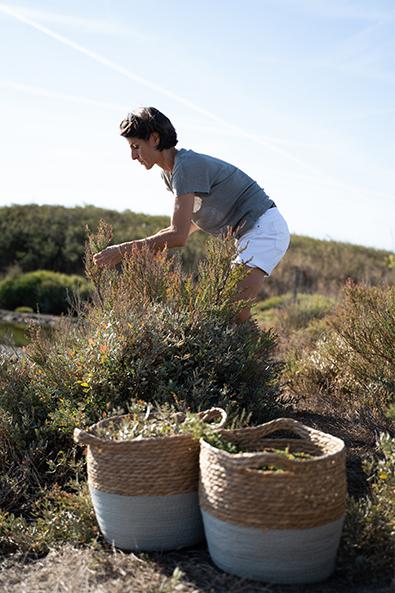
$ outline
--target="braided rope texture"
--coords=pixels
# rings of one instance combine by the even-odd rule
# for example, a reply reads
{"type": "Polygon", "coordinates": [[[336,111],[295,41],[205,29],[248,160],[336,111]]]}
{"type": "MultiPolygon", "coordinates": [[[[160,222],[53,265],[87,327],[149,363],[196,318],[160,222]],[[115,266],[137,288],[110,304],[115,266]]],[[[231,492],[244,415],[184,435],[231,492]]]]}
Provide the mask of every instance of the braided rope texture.
{"type": "Polygon", "coordinates": [[[151,496],[179,494],[177,493],[197,491],[198,487],[198,475],[199,443],[187,434],[174,436],[136,441],[110,443],[104,448],[89,445],[87,458],[89,482],[95,489],[110,493],[131,496],[146,495],[151,496]]]}
{"type": "Polygon", "coordinates": [[[321,526],[341,518],[345,513],[347,487],[345,465],[345,449],[343,441],[333,436],[305,426],[292,419],[281,418],[256,427],[233,430],[221,430],[220,434],[228,440],[251,453],[230,454],[201,440],[199,500],[201,508],[212,516],[235,525],[262,529],[305,529],[321,526]],[[267,449],[284,449],[286,446],[290,452],[304,452],[315,456],[311,459],[294,460],[273,452],[265,453],[267,449]],[[285,431],[292,434],[284,438],[267,438],[274,431],[285,431]],[[270,463],[283,471],[262,471],[262,467],[270,463]]]}
{"type": "MultiPolygon", "coordinates": [[[[131,415],[126,414],[105,419],[93,425],[86,431],[76,428],[74,432],[74,440],[82,445],[88,446],[87,462],[88,470],[88,480],[91,487],[99,491],[126,496],[164,496],[198,491],[199,459],[199,442],[188,433],[169,436],[118,441],[100,437],[102,429],[121,423],[131,415]]],[[[227,415],[223,409],[214,407],[197,414],[204,421],[217,420],[214,430],[220,429],[226,421],[227,415]]],[[[182,419],[183,413],[178,413],[174,415],[182,419]]]]}

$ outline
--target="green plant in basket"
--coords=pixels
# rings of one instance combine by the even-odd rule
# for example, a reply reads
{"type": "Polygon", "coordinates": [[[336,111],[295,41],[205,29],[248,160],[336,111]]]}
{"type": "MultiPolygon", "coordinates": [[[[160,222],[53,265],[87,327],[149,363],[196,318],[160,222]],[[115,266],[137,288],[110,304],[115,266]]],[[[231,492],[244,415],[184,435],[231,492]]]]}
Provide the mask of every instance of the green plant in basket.
{"type": "MultiPolygon", "coordinates": [[[[251,448],[245,448],[227,439],[223,434],[216,432],[204,433],[204,439],[211,445],[217,448],[232,454],[245,453],[265,453],[274,454],[287,459],[301,462],[313,459],[315,456],[309,453],[302,451],[291,451],[289,446],[282,448],[265,447],[264,449],[258,447],[252,451],[251,448]]],[[[272,464],[270,464],[257,468],[261,471],[272,471],[281,472],[285,470],[272,464]]]]}
{"type": "MultiPolygon", "coordinates": [[[[274,448],[268,448],[263,451],[269,453],[275,454],[290,460],[297,461],[301,461],[301,462],[313,459],[314,455],[301,451],[291,452],[288,446],[284,449],[274,448]]],[[[285,471],[284,469],[272,464],[268,464],[258,468],[261,471],[268,471],[281,472],[285,471]]]]}
{"type": "Polygon", "coordinates": [[[225,451],[229,453],[235,454],[241,452],[240,448],[235,444],[231,442],[218,433],[214,433],[210,434],[204,435],[205,440],[212,446],[225,451]]]}
{"type": "Polygon", "coordinates": [[[185,434],[191,434],[196,440],[206,435],[211,435],[218,426],[218,422],[209,423],[209,418],[212,411],[195,413],[189,411],[183,412],[177,411],[174,406],[168,404],[156,405],[148,404],[138,401],[132,404],[127,415],[116,416],[95,428],[95,435],[101,438],[118,441],[140,440],[147,438],[157,438],[185,434]]]}

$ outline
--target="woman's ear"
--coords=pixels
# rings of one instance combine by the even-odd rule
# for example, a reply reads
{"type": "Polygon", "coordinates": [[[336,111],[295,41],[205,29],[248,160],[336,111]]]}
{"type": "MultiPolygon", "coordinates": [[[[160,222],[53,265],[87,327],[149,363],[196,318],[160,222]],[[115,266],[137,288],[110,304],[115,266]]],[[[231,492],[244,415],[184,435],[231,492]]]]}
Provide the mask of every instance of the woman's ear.
{"type": "Polygon", "coordinates": [[[149,139],[151,146],[154,146],[152,147],[157,148],[160,142],[160,137],[159,133],[155,132],[152,132],[149,139]]]}

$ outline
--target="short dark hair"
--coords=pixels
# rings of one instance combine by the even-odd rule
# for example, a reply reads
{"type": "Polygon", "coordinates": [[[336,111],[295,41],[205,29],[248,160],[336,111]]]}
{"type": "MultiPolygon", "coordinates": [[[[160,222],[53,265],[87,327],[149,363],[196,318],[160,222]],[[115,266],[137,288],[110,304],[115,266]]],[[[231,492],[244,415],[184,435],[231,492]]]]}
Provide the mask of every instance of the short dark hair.
{"type": "Polygon", "coordinates": [[[128,114],[126,118],[121,121],[120,125],[121,135],[126,138],[134,137],[144,140],[148,140],[152,132],[158,133],[160,137],[160,141],[157,148],[161,151],[175,146],[178,143],[176,130],[169,119],[157,109],[153,107],[143,107],[128,114]]]}

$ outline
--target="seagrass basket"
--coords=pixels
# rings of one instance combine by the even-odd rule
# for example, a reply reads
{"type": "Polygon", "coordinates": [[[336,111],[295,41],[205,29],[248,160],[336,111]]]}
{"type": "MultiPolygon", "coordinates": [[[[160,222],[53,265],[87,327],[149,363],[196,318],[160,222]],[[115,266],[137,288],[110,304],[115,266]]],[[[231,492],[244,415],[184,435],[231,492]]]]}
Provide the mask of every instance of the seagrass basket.
{"type": "MultiPolygon", "coordinates": [[[[199,451],[199,441],[188,434],[178,434],[170,436],[119,441],[101,438],[96,433],[128,418],[128,414],[103,420],[84,431],[76,428],[74,432],[74,441],[88,447],[87,455],[88,485],[99,527],[105,539],[113,545],[124,550],[143,551],[161,551],[191,546],[205,538],[198,501],[199,451]]],[[[222,427],[226,419],[225,411],[219,408],[213,408],[198,415],[205,420],[220,417],[220,422],[215,426],[222,427]]]]}
{"type": "Polygon", "coordinates": [[[233,454],[217,448],[201,439],[199,497],[209,552],[215,564],[225,571],[243,577],[268,582],[283,584],[318,582],[328,577],[333,571],[345,514],[346,494],[345,450],[343,440],[305,426],[294,419],[281,418],[256,427],[234,430],[220,430],[222,437],[247,452],[233,454]],[[302,461],[299,454],[306,455],[302,461]],[[287,454],[277,452],[287,450],[287,454]]]}

